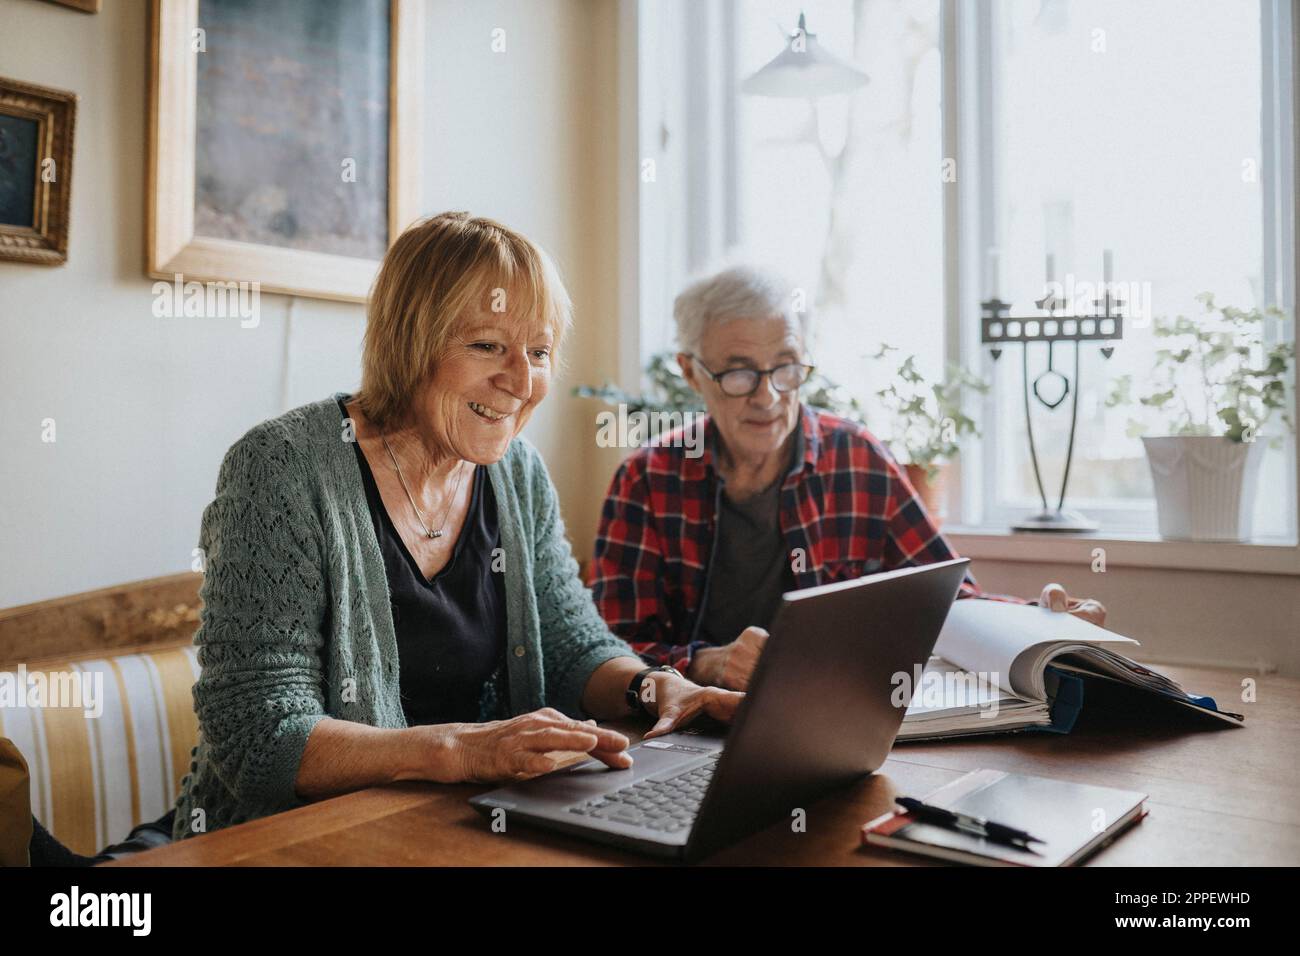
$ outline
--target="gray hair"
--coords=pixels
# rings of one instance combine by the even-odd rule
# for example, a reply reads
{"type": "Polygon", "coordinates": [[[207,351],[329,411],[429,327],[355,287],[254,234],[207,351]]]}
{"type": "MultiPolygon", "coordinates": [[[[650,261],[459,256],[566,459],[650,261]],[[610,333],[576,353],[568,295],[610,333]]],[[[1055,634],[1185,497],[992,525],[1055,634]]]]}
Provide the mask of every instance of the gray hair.
{"type": "Polygon", "coordinates": [[[745,318],[784,318],[796,327],[807,345],[809,317],[805,291],[793,287],[773,272],[746,265],[737,265],[694,281],[675,298],[674,311],[678,347],[685,353],[696,354],[708,325],[745,318]]]}

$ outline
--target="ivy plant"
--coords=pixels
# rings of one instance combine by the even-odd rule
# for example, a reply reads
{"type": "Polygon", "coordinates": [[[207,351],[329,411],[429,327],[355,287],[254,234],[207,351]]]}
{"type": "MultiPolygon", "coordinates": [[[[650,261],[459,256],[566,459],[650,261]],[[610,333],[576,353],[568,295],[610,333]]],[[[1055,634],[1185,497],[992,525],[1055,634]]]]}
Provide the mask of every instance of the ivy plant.
{"type": "Polygon", "coordinates": [[[1172,436],[1223,436],[1234,442],[1252,441],[1276,412],[1289,431],[1295,430],[1287,399],[1289,372],[1295,353],[1295,345],[1280,334],[1271,346],[1265,340],[1269,322],[1276,322],[1279,333],[1289,317],[1276,307],[1246,310],[1216,303],[1212,292],[1196,296],[1205,313],[1194,320],[1180,314],[1172,319],[1157,316],[1153,321],[1154,336],[1163,343],[1155,354],[1154,369],[1142,388],[1136,390],[1131,374],[1115,378],[1105,403],[1107,407],[1131,407],[1135,402],[1145,410],[1144,420],[1130,419],[1127,433],[1134,438],[1148,431],[1148,422],[1172,436]]]}
{"type": "MultiPolygon", "coordinates": [[[[967,388],[982,395],[990,390],[988,383],[957,365],[948,364],[941,382],[930,383],[916,368],[916,356],[908,355],[890,373],[890,384],[874,392],[892,418],[892,450],[912,464],[924,468],[928,479],[933,480],[941,465],[951,460],[958,453],[961,436],[979,434],[975,421],[962,410],[967,388]]],[[[882,362],[899,349],[883,343],[871,359],[882,362]]]]}

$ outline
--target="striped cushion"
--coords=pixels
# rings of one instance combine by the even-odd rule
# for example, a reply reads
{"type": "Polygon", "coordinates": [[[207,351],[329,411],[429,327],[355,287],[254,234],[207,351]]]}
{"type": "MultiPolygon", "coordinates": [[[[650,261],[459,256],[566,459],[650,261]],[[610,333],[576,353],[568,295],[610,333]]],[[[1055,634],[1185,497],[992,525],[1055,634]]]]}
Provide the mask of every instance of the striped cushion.
{"type": "Polygon", "coordinates": [[[0,708],[0,736],[11,739],[26,759],[30,768],[32,813],[59,840],[78,854],[93,855],[108,845],[124,840],[134,826],[159,817],[174,805],[181,780],[189,770],[192,749],[198,742],[198,727],[191,690],[199,672],[195,648],[189,644],[140,653],[62,663],[43,663],[27,670],[81,672],[83,681],[97,672],[102,674],[102,715],[89,719],[80,708],[0,708]]]}

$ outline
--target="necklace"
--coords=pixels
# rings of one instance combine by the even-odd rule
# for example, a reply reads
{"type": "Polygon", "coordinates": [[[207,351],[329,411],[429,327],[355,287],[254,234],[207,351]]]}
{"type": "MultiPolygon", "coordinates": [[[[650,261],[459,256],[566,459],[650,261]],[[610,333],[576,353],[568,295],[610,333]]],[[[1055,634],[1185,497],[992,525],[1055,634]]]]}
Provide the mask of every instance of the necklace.
{"type": "Polygon", "coordinates": [[[426,526],[423,515],[416,504],[406,483],[396,459],[385,436],[383,442],[392,460],[402,486],[419,521],[422,530],[427,538],[434,539],[443,536],[448,516],[457,494],[464,472],[463,468],[458,471],[456,482],[447,504],[440,527],[436,529],[426,526]]]}

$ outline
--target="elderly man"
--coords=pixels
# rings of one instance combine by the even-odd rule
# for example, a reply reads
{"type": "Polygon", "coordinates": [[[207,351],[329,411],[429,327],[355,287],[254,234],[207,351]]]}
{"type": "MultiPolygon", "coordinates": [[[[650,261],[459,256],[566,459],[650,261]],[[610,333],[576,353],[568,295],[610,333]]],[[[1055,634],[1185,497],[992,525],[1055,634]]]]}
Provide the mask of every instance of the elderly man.
{"type": "MultiPolygon", "coordinates": [[[[862,426],[801,404],[798,390],[813,370],[805,351],[806,315],[792,313],[790,289],[775,277],[751,268],[737,266],[696,282],[678,296],[674,308],[682,373],[707,407],[704,454],[692,458],[679,442],[665,441],[637,450],[618,468],[603,508],[590,577],[597,605],[610,629],[627,640],[648,664],[671,665],[698,683],[745,690],[783,592],[888,570],[947,560],[955,556],[886,448],[862,426]]],[[[1039,601],[1102,624],[1106,610],[1097,602],[1071,599],[1059,585],[1047,585],[1039,601]]],[[[984,596],[970,577],[961,589],[963,597],[984,596]]]]}

